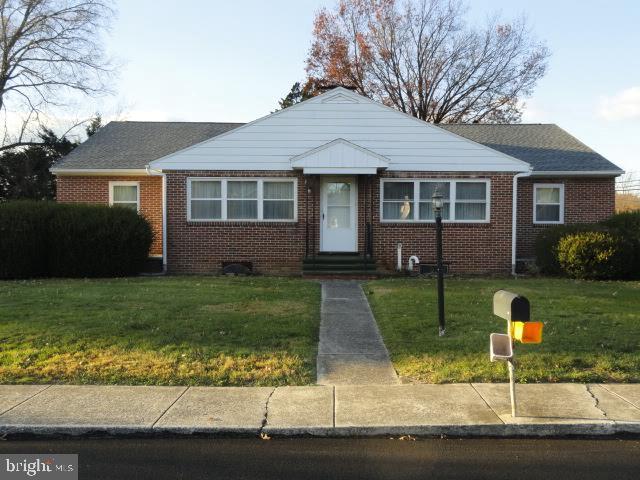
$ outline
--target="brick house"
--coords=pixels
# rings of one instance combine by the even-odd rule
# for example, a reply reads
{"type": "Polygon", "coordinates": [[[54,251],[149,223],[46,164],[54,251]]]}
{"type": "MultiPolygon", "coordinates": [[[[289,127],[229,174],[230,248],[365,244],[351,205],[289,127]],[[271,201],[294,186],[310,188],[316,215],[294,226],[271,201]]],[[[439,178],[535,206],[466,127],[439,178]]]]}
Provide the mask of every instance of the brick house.
{"type": "Polygon", "coordinates": [[[614,212],[614,181],[623,171],[555,125],[433,125],[416,119],[343,88],[336,88],[317,97],[246,124],[163,122],[110,122],[52,168],[57,178],[58,201],[102,203],[135,208],[149,219],[156,234],[151,254],[160,257],[168,273],[218,273],[226,263],[248,262],[258,273],[299,274],[304,271],[334,271],[372,269],[391,272],[397,268],[398,244],[402,244],[401,261],[404,269],[410,256],[417,255],[424,266],[435,262],[435,232],[431,197],[436,187],[444,196],[444,257],[452,273],[510,273],[518,261],[532,258],[535,235],[552,224],[599,221],[614,212]]]}

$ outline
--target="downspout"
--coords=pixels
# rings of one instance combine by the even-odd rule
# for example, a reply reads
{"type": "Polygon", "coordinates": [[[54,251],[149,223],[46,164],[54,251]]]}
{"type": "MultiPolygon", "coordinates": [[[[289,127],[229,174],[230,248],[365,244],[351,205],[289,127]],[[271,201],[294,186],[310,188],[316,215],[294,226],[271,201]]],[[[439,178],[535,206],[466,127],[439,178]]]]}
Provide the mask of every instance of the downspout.
{"type": "Polygon", "coordinates": [[[519,173],[513,176],[512,199],[512,235],[511,258],[511,274],[516,277],[516,255],[517,233],[517,219],[518,197],[518,179],[531,176],[531,169],[530,171],[519,173]]]}
{"type": "Polygon", "coordinates": [[[154,176],[158,176],[158,175],[162,177],[162,270],[166,275],[167,269],[167,211],[166,190],[167,192],[166,183],[166,174],[159,170],[152,170],[147,164],[146,169],[148,174],[154,176]]]}

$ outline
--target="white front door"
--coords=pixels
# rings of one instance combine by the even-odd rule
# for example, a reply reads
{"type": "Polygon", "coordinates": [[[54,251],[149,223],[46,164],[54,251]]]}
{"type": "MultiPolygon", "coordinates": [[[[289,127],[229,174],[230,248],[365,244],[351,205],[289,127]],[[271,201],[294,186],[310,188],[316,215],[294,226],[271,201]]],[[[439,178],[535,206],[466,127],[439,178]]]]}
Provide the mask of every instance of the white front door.
{"type": "Polygon", "coordinates": [[[323,177],[321,185],[321,251],[330,252],[357,252],[357,183],[355,177],[323,177]]]}

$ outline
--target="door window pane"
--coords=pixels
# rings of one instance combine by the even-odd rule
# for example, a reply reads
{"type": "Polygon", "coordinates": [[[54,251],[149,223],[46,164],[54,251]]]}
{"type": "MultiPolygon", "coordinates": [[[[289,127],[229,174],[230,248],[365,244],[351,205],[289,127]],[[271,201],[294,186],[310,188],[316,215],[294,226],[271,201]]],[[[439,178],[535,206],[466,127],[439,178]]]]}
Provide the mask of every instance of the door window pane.
{"type": "Polygon", "coordinates": [[[327,206],[327,227],[331,229],[344,228],[351,228],[351,216],[350,214],[351,210],[349,206],[327,206]]]}
{"type": "Polygon", "coordinates": [[[328,183],[326,189],[327,187],[327,205],[331,205],[346,206],[350,205],[350,201],[351,183],[328,183]]]}

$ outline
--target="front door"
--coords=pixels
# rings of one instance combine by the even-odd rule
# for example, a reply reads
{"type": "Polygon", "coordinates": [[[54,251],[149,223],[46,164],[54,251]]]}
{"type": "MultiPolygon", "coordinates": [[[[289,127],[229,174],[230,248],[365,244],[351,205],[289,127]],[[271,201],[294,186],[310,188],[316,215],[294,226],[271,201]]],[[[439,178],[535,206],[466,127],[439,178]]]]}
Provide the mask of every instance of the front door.
{"type": "Polygon", "coordinates": [[[355,177],[323,177],[321,189],[321,251],[330,252],[357,252],[357,185],[355,177]]]}

